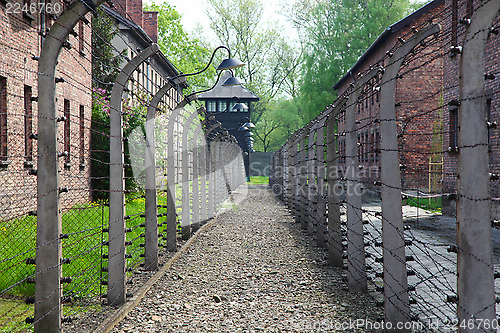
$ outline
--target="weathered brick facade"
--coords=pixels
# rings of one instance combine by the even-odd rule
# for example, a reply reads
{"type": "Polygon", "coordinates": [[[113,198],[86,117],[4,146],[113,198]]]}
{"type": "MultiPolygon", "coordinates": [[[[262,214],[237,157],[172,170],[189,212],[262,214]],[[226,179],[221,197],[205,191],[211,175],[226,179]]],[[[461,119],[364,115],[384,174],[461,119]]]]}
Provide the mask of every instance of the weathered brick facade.
{"type": "MultiPolygon", "coordinates": [[[[29,136],[37,133],[37,114],[38,106],[36,100],[37,93],[38,63],[37,58],[40,54],[43,33],[54,23],[53,18],[58,16],[63,7],[63,2],[51,1],[52,13],[43,13],[38,6],[38,2],[34,2],[29,13],[22,11],[23,0],[14,0],[0,3],[0,77],[4,79],[6,88],[6,114],[1,115],[6,122],[0,122],[2,137],[7,139],[2,145],[4,150],[0,157],[0,219],[11,219],[36,209],[36,175],[30,174],[30,170],[37,170],[37,141],[29,136]]],[[[88,200],[90,195],[89,180],[89,147],[91,112],[91,29],[90,24],[80,22],[74,30],[81,33],[77,36],[70,36],[68,42],[73,46],[70,50],[62,49],[59,59],[56,76],[64,78],[65,82],[57,84],[56,98],[57,116],[63,116],[64,105],[69,106],[69,118],[66,122],[66,129],[69,125],[69,136],[64,136],[64,122],[58,122],[60,150],[70,147],[69,157],[61,159],[61,186],[68,188],[70,195],[62,197],[62,206],[67,207],[88,200]]]]}
{"type": "MultiPolygon", "coordinates": [[[[463,46],[466,19],[471,17],[475,9],[480,5],[481,1],[473,0],[446,0],[445,5],[447,10],[443,27],[449,32],[444,42],[444,50],[448,52],[444,59],[444,84],[443,88],[445,104],[454,99],[459,99],[459,80],[460,54],[452,56],[449,52],[452,46],[463,46]]],[[[489,117],[488,122],[500,122],[500,102],[499,97],[500,81],[497,74],[495,79],[486,81],[487,104],[489,109],[489,117]]],[[[454,193],[457,189],[457,168],[458,154],[453,152],[444,154],[444,171],[443,192],[448,193],[454,193]]],[[[486,73],[500,73],[500,66],[498,59],[498,54],[500,50],[500,39],[498,35],[491,34],[486,47],[485,59],[486,63],[486,73]]],[[[489,132],[490,163],[490,173],[496,174],[500,173],[500,129],[491,128],[489,132]]],[[[453,148],[455,144],[453,134],[453,125],[458,119],[458,112],[446,110],[444,120],[444,149],[453,148]]],[[[492,201],[494,218],[500,219],[500,182],[492,180],[491,185],[491,197],[497,199],[492,201]]],[[[443,200],[443,212],[449,215],[456,215],[456,203],[445,198],[443,200]]],[[[500,18],[498,17],[492,27],[497,27],[500,23],[500,18]]]]}
{"type": "MultiPolygon", "coordinates": [[[[414,55],[410,54],[406,57],[397,80],[395,96],[397,112],[400,157],[402,168],[402,184],[404,190],[435,191],[435,189],[429,189],[429,161],[432,144],[434,123],[439,121],[441,92],[443,75],[442,44],[442,31],[425,46],[419,45],[414,55]]],[[[431,23],[441,24],[443,16],[444,0],[435,0],[388,28],[365,53],[348,73],[334,86],[340,96],[349,93],[349,88],[354,79],[371,68],[386,66],[392,59],[387,55],[400,45],[400,38],[406,39],[413,34],[412,28],[422,29],[431,23]]],[[[380,103],[379,98],[380,76],[367,84],[360,95],[356,112],[358,140],[358,154],[360,163],[363,167],[361,176],[367,187],[373,187],[373,181],[379,179],[379,151],[380,147],[379,114],[380,103]]],[[[345,141],[342,136],[339,141],[340,165],[345,165],[345,141]]],[[[339,132],[345,131],[345,112],[339,116],[339,132]]]]}

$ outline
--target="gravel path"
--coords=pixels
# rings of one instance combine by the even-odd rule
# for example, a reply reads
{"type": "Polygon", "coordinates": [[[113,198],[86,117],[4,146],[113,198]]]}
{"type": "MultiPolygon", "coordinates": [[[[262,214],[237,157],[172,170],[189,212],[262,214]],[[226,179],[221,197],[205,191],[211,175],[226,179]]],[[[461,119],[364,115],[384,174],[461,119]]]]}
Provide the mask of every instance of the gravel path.
{"type": "Polygon", "coordinates": [[[237,207],[220,215],[215,225],[197,239],[188,251],[182,255],[148,293],[147,297],[112,331],[116,333],[131,332],[298,332],[336,331],[341,332],[371,332],[366,329],[346,328],[350,320],[367,319],[374,323],[381,314],[370,296],[348,292],[343,279],[344,271],[328,267],[324,250],[320,249],[292,218],[285,207],[278,202],[266,187],[255,187],[250,190],[247,198],[237,207]],[[339,329],[343,323],[345,330],[339,329]]]}

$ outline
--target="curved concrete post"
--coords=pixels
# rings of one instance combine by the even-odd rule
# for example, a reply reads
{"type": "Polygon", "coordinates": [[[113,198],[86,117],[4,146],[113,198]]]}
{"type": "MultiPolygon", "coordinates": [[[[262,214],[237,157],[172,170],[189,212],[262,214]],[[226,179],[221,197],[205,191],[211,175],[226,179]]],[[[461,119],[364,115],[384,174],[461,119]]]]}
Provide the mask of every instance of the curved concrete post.
{"type": "MultiPolygon", "coordinates": [[[[204,152],[204,156],[206,168],[203,168],[206,170],[205,173],[206,180],[208,180],[208,187],[207,191],[208,191],[206,200],[207,214],[207,219],[212,218],[215,214],[215,181],[214,162],[212,158],[212,151],[211,153],[212,145],[207,144],[204,152]]],[[[208,137],[213,131],[222,125],[218,122],[216,124],[212,125],[210,129],[205,133],[205,137],[208,137]]]]}
{"type": "MultiPolygon", "coordinates": [[[[37,185],[37,238],[35,287],[35,308],[34,327],[36,332],[61,332],[61,326],[62,306],[61,302],[62,290],[61,285],[62,269],[61,265],[62,251],[60,236],[62,232],[61,217],[59,207],[59,177],[58,173],[59,165],[57,137],[58,133],[56,120],[57,114],[55,99],[55,69],[63,42],[67,40],[70,31],[76,24],[89,10],[81,2],[77,1],[70,4],[66,10],[59,16],[44,39],[41,50],[38,71],[38,162],[37,185]]],[[[93,3],[98,6],[105,1],[98,0],[93,3]]]]}
{"type": "Polygon", "coordinates": [[[204,160],[203,157],[205,145],[203,141],[201,142],[201,146],[198,146],[198,141],[201,137],[202,141],[205,136],[201,136],[202,126],[196,126],[191,144],[189,149],[193,152],[193,196],[192,200],[193,212],[193,222],[192,226],[193,232],[199,229],[200,225],[206,218],[204,215],[206,212],[206,206],[204,205],[206,198],[206,183],[203,184],[204,179],[203,174],[203,164],[204,160]]]}
{"type": "Polygon", "coordinates": [[[301,136],[297,134],[294,138],[292,143],[293,159],[292,166],[293,164],[292,172],[291,176],[293,180],[291,198],[290,202],[292,206],[291,207],[293,214],[296,218],[297,221],[300,221],[300,216],[301,212],[300,207],[301,181],[302,183],[300,152],[300,140],[301,136]]]}
{"type": "MultiPolygon", "coordinates": [[[[192,177],[193,182],[192,197],[193,205],[191,205],[190,192],[189,154],[190,148],[188,136],[190,127],[199,116],[199,112],[197,111],[190,115],[183,125],[182,140],[182,216],[181,222],[182,238],[185,240],[189,239],[191,235],[191,206],[193,206],[193,214],[194,212],[194,199],[195,193],[194,185],[195,181],[194,176],[194,170],[193,170],[192,177]]],[[[193,169],[194,169],[194,159],[196,158],[193,149],[193,169]]]]}
{"type": "Polygon", "coordinates": [[[306,219],[307,226],[307,230],[310,235],[314,235],[317,231],[317,224],[315,206],[315,202],[317,202],[317,192],[316,173],[316,151],[315,147],[316,141],[315,137],[317,125],[317,121],[313,121],[313,125],[308,129],[307,134],[307,144],[308,148],[307,155],[307,188],[306,201],[305,203],[307,207],[306,211],[308,212],[306,219]]]}
{"type": "Polygon", "coordinates": [[[379,68],[371,71],[354,83],[353,89],[348,98],[346,113],[346,185],[347,230],[347,254],[348,282],[350,289],[363,292],[367,292],[367,283],[366,266],[364,242],[362,216],[362,204],[361,199],[362,185],[359,180],[358,174],[359,168],[359,162],[356,129],[356,108],[359,96],[364,85],[379,73],[379,68]]]}
{"type": "Polygon", "coordinates": [[[474,326],[460,327],[460,332],[495,332],[497,328],[485,329],[480,323],[493,322],[495,318],[494,268],[492,258],[493,247],[492,242],[491,213],[488,143],[487,116],[485,85],[485,48],[489,35],[489,31],[500,9],[500,0],[492,0],[482,3],[473,15],[465,37],[460,65],[460,89],[459,146],[458,168],[459,168],[457,213],[458,277],[458,314],[459,322],[474,322],[474,326]]]}
{"type": "Polygon", "coordinates": [[[145,181],[146,185],[145,192],[145,269],[153,271],[158,269],[158,229],[157,206],[156,168],[156,161],[155,154],[156,150],[155,127],[155,119],[157,107],[159,103],[164,96],[172,87],[171,83],[167,83],[155,94],[150,103],[147,112],[145,130],[146,134],[145,181]]]}
{"type": "MultiPolygon", "coordinates": [[[[380,165],[381,169],[382,223],[384,282],[384,303],[385,319],[395,324],[399,322],[408,322],[410,318],[406,263],[404,239],[404,227],[402,218],[401,177],[400,172],[398,150],[395,98],[396,80],[400,67],[406,55],[419,43],[426,38],[439,32],[439,25],[432,25],[420,31],[410,38],[406,43],[399,47],[391,58],[390,64],[385,68],[382,78],[380,97],[380,117],[381,151],[380,165]]],[[[408,330],[401,330],[398,332],[408,332],[408,330]]]]}
{"type": "Polygon", "coordinates": [[[183,99],[172,112],[168,120],[167,131],[167,185],[168,189],[167,202],[167,251],[177,251],[177,241],[176,237],[177,233],[176,195],[175,166],[174,161],[175,157],[174,148],[174,131],[177,118],[186,105],[191,101],[187,99],[183,99]]]}
{"type": "Polygon", "coordinates": [[[317,125],[316,132],[316,148],[317,164],[316,168],[317,182],[317,198],[316,202],[317,230],[317,242],[320,247],[326,247],[327,241],[326,235],[327,231],[326,214],[326,190],[325,181],[326,177],[325,158],[325,140],[324,129],[326,120],[322,118],[317,125]]]}
{"type": "Polygon", "coordinates": [[[327,152],[327,173],[326,177],[328,185],[328,192],[327,196],[328,206],[328,243],[329,263],[337,267],[343,267],[343,258],[342,235],[341,227],[339,179],[339,156],[337,151],[338,147],[338,137],[337,116],[344,107],[347,101],[345,98],[340,98],[328,117],[327,122],[326,148],[327,152]]]}
{"type": "Polygon", "coordinates": [[[157,44],[152,44],[141,52],[129,62],[124,67],[118,75],[112,89],[110,101],[110,169],[109,230],[109,248],[108,271],[108,304],[113,305],[120,305],[126,302],[126,293],[125,224],[125,194],[124,171],[124,155],[122,117],[122,96],[128,80],[134,71],[146,60],[151,56],[161,51],[157,44]]]}

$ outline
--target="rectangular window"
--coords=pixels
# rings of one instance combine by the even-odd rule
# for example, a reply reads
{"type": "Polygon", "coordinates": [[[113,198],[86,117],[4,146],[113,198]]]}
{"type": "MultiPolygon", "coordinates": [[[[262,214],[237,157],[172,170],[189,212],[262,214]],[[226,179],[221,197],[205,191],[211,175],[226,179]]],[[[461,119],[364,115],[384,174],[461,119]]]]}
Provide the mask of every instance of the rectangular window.
{"type": "Polygon", "coordinates": [[[7,81],[5,77],[0,77],[0,161],[7,161],[8,146],[7,145],[7,81]]]}
{"type": "Polygon", "coordinates": [[[380,143],[381,139],[380,135],[379,130],[378,128],[375,129],[374,138],[374,157],[375,161],[379,161],[380,155],[380,143]]]}
{"type": "Polygon", "coordinates": [[[32,134],[32,118],[33,114],[32,107],[32,87],[25,85],[24,88],[24,128],[25,150],[25,166],[32,166],[31,162],[33,161],[33,140],[31,136],[32,134]]]}
{"type": "Polygon", "coordinates": [[[85,165],[85,109],[83,105],[80,105],[79,115],[80,121],[79,141],[79,159],[80,169],[83,169],[85,165]]]}
{"type": "Polygon", "coordinates": [[[226,101],[218,101],[218,110],[216,111],[221,112],[225,112],[227,107],[227,105],[226,101]]]}
{"type": "Polygon", "coordinates": [[[79,51],[79,53],[81,56],[85,56],[86,54],[85,55],[84,34],[84,24],[80,19],[79,23],[78,30],[79,51]]]}
{"type": "Polygon", "coordinates": [[[66,169],[70,167],[70,157],[71,149],[70,134],[71,136],[70,129],[70,101],[66,99],[64,99],[64,111],[63,111],[65,119],[64,120],[64,150],[66,155],[65,156],[65,161],[64,165],[66,169]]]}
{"type": "Polygon", "coordinates": [[[449,146],[452,151],[456,150],[458,146],[458,109],[459,108],[455,107],[454,108],[450,108],[449,113],[449,146]]]}
{"type": "Polygon", "coordinates": [[[207,111],[211,113],[215,113],[217,111],[216,108],[216,102],[214,101],[207,101],[207,111]]]}
{"type": "Polygon", "coordinates": [[[240,109],[239,112],[248,112],[249,110],[249,107],[248,102],[243,102],[242,104],[246,105],[248,108],[248,109],[240,109]]]}
{"type": "Polygon", "coordinates": [[[233,109],[233,108],[236,104],[236,102],[230,102],[229,107],[229,112],[237,112],[240,110],[236,109],[233,109]]]}

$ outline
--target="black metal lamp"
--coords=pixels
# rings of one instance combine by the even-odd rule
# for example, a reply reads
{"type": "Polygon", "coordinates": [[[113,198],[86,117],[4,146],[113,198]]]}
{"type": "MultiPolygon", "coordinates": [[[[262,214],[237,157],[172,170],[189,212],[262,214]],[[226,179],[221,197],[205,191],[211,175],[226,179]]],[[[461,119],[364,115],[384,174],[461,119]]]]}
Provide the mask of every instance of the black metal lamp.
{"type": "Polygon", "coordinates": [[[209,67],[213,61],[216,51],[223,48],[227,50],[229,54],[229,58],[225,59],[221,63],[217,68],[218,71],[229,70],[240,67],[246,65],[236,58],[231,58],[231,50],[227,47],[222,45],[218,47],[214,50],[212,54],[209,62],[206,67],[199,71],[192,73],[180,74],[169,79],[173,84],[178,84],[182,82],[182,81],[178,79],[190,76],[200,74],[206,71],[209,67]]]}

